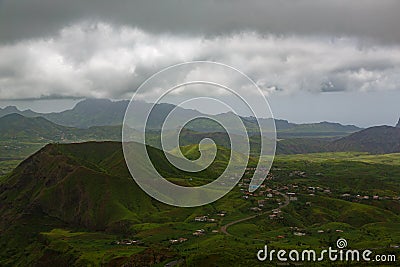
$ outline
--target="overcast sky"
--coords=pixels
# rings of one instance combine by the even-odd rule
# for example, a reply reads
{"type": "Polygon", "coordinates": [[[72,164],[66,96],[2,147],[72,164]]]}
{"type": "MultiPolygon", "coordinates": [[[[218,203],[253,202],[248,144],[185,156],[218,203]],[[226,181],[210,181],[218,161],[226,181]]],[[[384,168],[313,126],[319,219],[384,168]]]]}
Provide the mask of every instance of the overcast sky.
{"type": "Polygon", "coordinates": [[[400,0],[331,0],[321,1],[299,0],[265,1],[205,0],[201,1],[179,0],[142,1],[122,0],[114,1],[0,0],[0,107],[12,103],[24,108],[30,107],[39,111],[59,110],[61,106],[67,108],[75,104],[74,100],[49,101],[62,104],[36,104],[45,102],[31,99],[68,99],[90,97],[121,99],[129,99],[137,87],[148,77],[162,68],[185,61],[208,60],[221,62],[239,69],[254,79],[269,100],[275,116],[297,122],[330,120],[366,126],[377,124],[394,124],[400,114],[400,26],[400,0]]]}

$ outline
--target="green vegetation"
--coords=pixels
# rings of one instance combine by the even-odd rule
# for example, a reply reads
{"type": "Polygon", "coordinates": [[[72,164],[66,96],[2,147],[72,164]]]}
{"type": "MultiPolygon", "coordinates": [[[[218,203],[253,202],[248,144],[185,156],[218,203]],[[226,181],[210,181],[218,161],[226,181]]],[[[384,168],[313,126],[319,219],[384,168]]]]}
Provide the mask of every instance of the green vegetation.
{"type": "MultiPolygon", "coordinates": [[[[266,243],[272,248],[321,248],[334,245],[338,237],[346,238],[351,248],[370,248],[379,253],[400,253],[395,247],[400,244],[400,154],[374,155],[363,153],[324,153],[277,156],[270,174],[263,187],[245,199],[246,187],[252,171],[246,171],[245,176],[238,186],[223,198],[212,204],[195,208],[176,208],[158,202],[146,195],[131,179],[122,154],[120,143],[108,142],[92,142],[81,144],[61,144],[49,145],[22,163],[12,173],[0,179],[0,214],[2,218],[0,225],[0,265],[15,265],[24,266],[38,263],[55,266],[119,265],[125,264],[136,266],[163,265],[174,260],[189,266],[208,266],[212,263],[219,266],[258,265],[255,254],[266,243]],[[270,219],[271,210],[277,208],[283,200],[281,195],[273,193],[271,197],[266,194],[267,190],[296,194],[296,199],[280,210],[279,217],[270,219]],[[255,218],[234,224],[227,229],[229,236],[221,232],[222,225],[259,214],[255,218]],[[258,205],[263,200],[260,212],[249,209],[258,205]],[[196,222],[195,217],[208,216],[206,221],[196,222]],[[204,233],[192,235],[202,228],[204,233]]],[[[192,186],[201,181],[208,181],[217,174],[219,169],[214,167],[206,173],[199,174],[193,183],[188,182],[187,175],[174,169],[168,164],[162,151],[150,147],[149,153],[161,172],[173,182],[192,186]]],[[[198,146],[187,146],[180,148],[188,158],[197,158],[198,146]]],[[[228,158],[229,150],[219,147],[217,162],[225,162],[228,158]]]]}

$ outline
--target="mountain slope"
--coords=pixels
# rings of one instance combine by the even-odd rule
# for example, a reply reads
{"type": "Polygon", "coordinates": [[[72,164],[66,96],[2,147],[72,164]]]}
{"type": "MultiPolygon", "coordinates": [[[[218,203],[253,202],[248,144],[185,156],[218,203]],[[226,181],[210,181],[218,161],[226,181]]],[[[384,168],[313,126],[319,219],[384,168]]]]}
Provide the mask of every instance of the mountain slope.
{"type": "MultiPolygon", "coordinates": [[[[8,176],[2,182],[0,188],[0,213],[3,219],[0,225],[0,229],[6,229],[9,223],[19,218],[20,214],[38,211],[68,224],[93,230],[103,230],[112,229],[114,223],[126,220],[138,222],[138,213],[142,218],[158,209],[154,204],[136,184],[131,177],[125,163],[121,143],[115,142],[89,142],[77,144],[56,144],[48,145],[23,162],[8,176]],[[139,203],[133,206],[132,203],[139,203]]],[[[162,151],[148,146],[149,157],[152,161],[157,163],[156,169],[165,177],[179,177],[184,178],[188,176],[195,179],[213,179],[219,176],[220,162],[227,161],[228,152],[217,155],[216,167],[209,166],[212,170],[205,170],[197,174],[183,172],[171,165],[162,151]]]]}
{"type": "Polygon", "coordinates": [[[18,114],[22,115],[26,117],[35,117],[40,116],[40,114],[29,110],[20,111],[17,107],[13,106],[8,106],[4,108],[0,108],[0,117],[2,117],[11,114],[15,113],[18,114]]]}
{"type": "Polygon", "coordinates": [[[54,140],[61,139],[63,133],[70,135],[73,129],[55,124],[45,119],[40,117],[30,118],[25,117],[19,114],[13,113],[0,118],[0,136],[2,140],[9,139],[16,139],[20,140],[25,139],[35,140],[36,139],[43,139],[54,140]]]}
{"type": "Polygon", "coordinates": [[[13,140],[20,142],[23,141],[27,141],[34,142],[32,141],[48,142],[95,140],[120,140],[121,136],[121,126],[99,126],[86,129],[80,129],[71,127],[61,126],[41,117],[25,117],[17,113],[13,113],[4,116],[0,118],[0,137],[2,141],[13,140]]]}
{"type": "MultiPolygon", "coordinates": [[[[55,228],[82,229],[89,231],[97,231],[124,236],[133,234],[131,226],[151,221],[155,223],[164,223],[182,217],[182,221],[193,214],[198,209],[185,209],[176,214],[177,208],[156,201],[147,195],[132,179],[126,166],[122,151],[121,143],[115,142],[90,142],[78,144],[54,144],[48,145],[24,161],[9,175],[0,179],[0,215],[2,219],[0,223],[0,259],[9,259],[13,263],[12,257],[23,257],[20,253],[26,245],[37,241],[39,232],[50,231],[55,228]]],[[[155,148],[148,147],[149,158],[158,163],[156,167],[164,177],[179,178],[183,185],[191,186],[185,182],[189,174],[194,182],[214,178],[220,175],[219,170],[221,163],[227,160],[228,151],[217,157],[217,162],[211,171],[207,170],[197,174],[183,172],[173,167],[167,160],[163,152],[155,148]]]]}
{"type": "Polygon", "coordinates": [[[342,138],[333,142],[329,144],[329,148],[334,151],[354,151],[374,153],[395,153],[400,152],[400,128],[393,127],[389,126],[378,126],[366,129],[350,135],[350,136],[342,138]]]}

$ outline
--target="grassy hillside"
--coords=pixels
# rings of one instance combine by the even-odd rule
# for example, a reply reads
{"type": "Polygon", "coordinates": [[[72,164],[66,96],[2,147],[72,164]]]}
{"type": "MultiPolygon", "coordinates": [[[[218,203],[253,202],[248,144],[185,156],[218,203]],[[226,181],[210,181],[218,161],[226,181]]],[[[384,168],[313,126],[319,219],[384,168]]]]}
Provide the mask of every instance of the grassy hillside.
{"type": "MultiPolygon", "coordinates": [[[[345,237],[352,248],[371,248],[386,253],[399,252],[390,247],[400,244],[400,205],[399,199],[400,163],[398,154],[374,156],[363,153],[331,153],[277,156],[270,177],[256,194],[244,198],[247,179],[251,176],[251,171],[246,172],[244,179],[235,189],[223,198],[212,204],[195,208],[179,208],[168,206],[152,199],[141,190],[130,177],[124,162],[120,143],[110,142],[81,144],[68,144],[49,145],[22,163],[9,175],[0,179],[0,214],[2,218],[0,225],[0,265],[16,265],[23,266],[36,264],[50,266],[123,265],[141,266],[160,265],[176,260],[189,266],[208,266],[212,263],[219,266],[258,265],[254,254],[266,243],[275,248],[303,248],[312,247],[318,249],[335,244],[337,237],[345,237]],[[262,193],[268,189],[282,193],[295,192],[298,199],[283,209],[279,219],[270,219],[268,211],[278,207],[283,197],[275,192],[271,198],[262,193]],[[259,216],[228,228],[229,236],[222,233],[219,228],[227,223],[254,215],[259,216]],[[115,243],[125,239],[139,241],[138,245],[123,245],[115,243]],[[211,221],[195,222],[193,218],[207,214],[211,221]],[[264,213],[253,212],[250,208],[257,206],[260,200],[264,201],[261,209],[264,213]],[[184,237],[188,240],[176,244],[169,241],[184,237]],[[204,229],[205,233],[197,237],[192,234],[199,229],[204,229]],[[222,211],[227,215],[221,217],[217,215],[222,211]],[[372,196],[380,196],[376,201],[372,196]],[[298,232],[305,233],[299,237],[298,232]]],[[[172,181],[189,185],[185,173],[179,173],[168,165],[162,151],[152,148],[148,151],[152,158],[172,181]]],[[[198,152],[195,146],[186,146],[181,149],[189,157],[195,157],[198,152]]],[[[223,149],[217,160],[223,162],[228,151],[223,149]]],[[[212,174],[208,173],[197,177],[203,180],[212,174]]]]}

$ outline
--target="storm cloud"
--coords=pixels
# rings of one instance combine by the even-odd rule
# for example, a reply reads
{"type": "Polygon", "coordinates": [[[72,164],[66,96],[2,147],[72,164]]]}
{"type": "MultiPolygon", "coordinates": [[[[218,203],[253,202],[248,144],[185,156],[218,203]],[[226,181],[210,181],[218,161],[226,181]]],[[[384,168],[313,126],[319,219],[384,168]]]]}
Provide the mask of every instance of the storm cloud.
{"type": "Polygon", "coordinates": [[[255,0],[250,1],[228,0],[205,0],[201,1],[189,0],[149,0],[145,1],[135,0],[117,0],[113,1],[101,0],[0,0],[0,42],[14,42],[21,39],[51,36],[67,25],[71,25],[83,20],[103,21],[114,24],[141,28],[147,32],[198,35],[217,35],[243,31],[255,31],[261,34],[281,34],[351,36],[375,40],[386,43],[400,42],[400,17],[397,13],[400,9],[400,2],[396,0],[359,0],[355,1],[339,0],[326,0],[322,1],[306,0],[285,0],[277,1],[255,0]]]}
{"type": "Polygon", "coordinates": [[[381,91],[398,89],[400,64],[400,15],[400,0],[362,0],[358,1],[330,0],[325,1],[297,0],[268,1],[262,0],[246,1],[206,0],[202,1],[160,0],[138,1],[124,0],[108,1],[70,0],[0,0],[0,99],[19,99],[89,97],[129,98],[134,90],[148,77],[162,68],[185,61],[204,60],[216,61],[231,65],[252,77],[266,94],[290,94],[294,92],[381,91]]]}
{"type": "Polygon", "coordinates": [[[216,61],[231,65],[250,75],[265,93],[289,93],[299,91],[323,92],[332,91],[363,91],[396,90],[400,81],[400,50],[398,45],[367,44],[354,37],[344,37],[262,34],[252,31],[248,31],[214,36],[200,35],[182,35],[167,33],[152,33],[137,27],[125,26],[102,22],[85,21],[64,27],[50,37],[25,39],[9,44],[0,44],[0,95],[2,99],[17,99],[75,97],[93,97],[130,98],[132,93],[145,79],[162,68],[185,61],[205,60],[216,61]]]}

